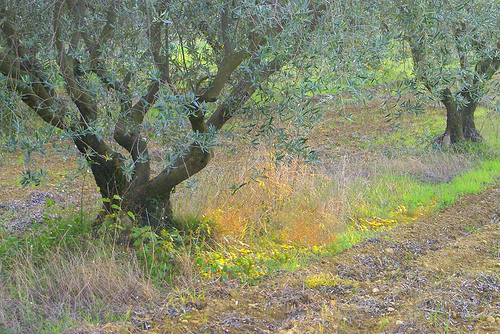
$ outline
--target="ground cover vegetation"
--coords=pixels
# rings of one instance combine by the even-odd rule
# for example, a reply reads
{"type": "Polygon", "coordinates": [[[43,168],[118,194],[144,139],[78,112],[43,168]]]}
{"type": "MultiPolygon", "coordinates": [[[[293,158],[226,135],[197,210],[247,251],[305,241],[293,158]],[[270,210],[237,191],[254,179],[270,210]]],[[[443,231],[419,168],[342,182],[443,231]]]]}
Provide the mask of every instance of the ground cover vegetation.
{"type": "MultiPolygon", "coordinates": [[[[285,269],[294,269],[344,249],[398,225],[416,222],[436,210],[452,204],[461,194],[476,193],[495,183],[500,171],[496,85],[495,4],[435,2],[339,4],[288,1],[272,3],[222,2],[97,2],[65,1],[24,3],[2,2],[2,152],[2,185],[5,190],[0,202],[0,331],[48,333],[112,322],[125,331],[133,319],[138,329],[148,329],[137,314],[176,305],[165,319],[179,318],[204,301],[204,283],[221,281],[252,285],[285,269]],[[492,13],[473,21],[491,7],[492,13]],[[439,102],[445,106],[446,116],[442,115],[439,102]],[[449,123],[458,118],[462,126],[449,123]]],[[[304,282],[314,289],[332,277],[322,273],[304,282]]]]}

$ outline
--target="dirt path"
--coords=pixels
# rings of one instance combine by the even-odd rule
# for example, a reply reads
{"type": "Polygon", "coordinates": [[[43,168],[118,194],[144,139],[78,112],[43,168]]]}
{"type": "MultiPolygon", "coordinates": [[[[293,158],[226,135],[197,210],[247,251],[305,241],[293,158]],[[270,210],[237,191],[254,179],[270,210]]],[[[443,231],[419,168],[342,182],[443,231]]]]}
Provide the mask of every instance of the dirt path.
{"type": "MultiPolygon", "coordinates": [[[[156,333],[500,333],[500,216],[500,185],[477,195],[465,195],[453,206],[414,224],[400,227],[349,249],[334,257],[293,272],[281,273],[253,287],[239,287],[224,283],[213,285],[204,292],[204,298],[186,298],[182,304],[167,306],[152,315],[141,315],[133,312],[128,329],[132,332],[142,332],[147,328],[156,333]]],[[[110,326],[102,330],[114,331],[110,326]]]]}

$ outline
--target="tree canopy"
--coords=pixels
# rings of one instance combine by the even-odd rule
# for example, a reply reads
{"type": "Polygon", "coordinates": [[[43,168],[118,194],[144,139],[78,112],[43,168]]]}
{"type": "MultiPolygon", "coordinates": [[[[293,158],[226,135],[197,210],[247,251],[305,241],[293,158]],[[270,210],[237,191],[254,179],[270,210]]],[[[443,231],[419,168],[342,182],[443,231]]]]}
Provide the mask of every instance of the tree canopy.
{"type": "MultiPolygon", "coordinates": [[[[237,117],[247,126],[261,125],[259,131],[272,130],[273,119],[285,119],[298,128],[311,123],[308,105],[304,99],[317,89],[318,81],[298,79],[314,67],[311,61],[326,56],[331,48],[332,35],[341,36],[346,7],[311,1],[113,1],[58,0],[54,1],[1,1],[1,27],[0,69],[4,89],[17,94],[25,105],[44,121],[72,140],[91,168],[102,197],[110,200],[106,205],[106,213],[112,213],[118,208],[132,211],[144,221],[159,222],[171,216],[170,195],[173,188],[205,167],[211,159],[218,131],[232,118],[237,117]],[[161,145],[168,146],[164,161],[165,168],[157,175],[151,175],[151,162],[148,146],[151,140],[158,138],[161,145]],[[273,83],[269,78],[279,75],[281,80],[273,83]],[[260,107],[244,108],[245,104],[256,104],[260,107]],[[257,90],[261,96],[251,98],[257,90]]],[[[301,145],[305,140],[297,140],[297,132],[287,146],[301,145]]]]}
{"type": "Polygon", "coordinates": [[[281,149],[302,153],[308,147],[304,129],[313,126],[321,116],[315,111],[311,96],[346,87],[356,92],[356,81],[374,77],[374,69],[389,61],[398,62],[412,60],[412,74],[401,80],[405,87],[410,87],[417,103],[423,95],[441,101],[448,111],[448,126],[442,138],[449,137],[452,142],[481,139],[474,125],[474,110],[484,95],[486,85],[500,65],[498,54],[498,3],[443,1],[332,2],[318,0],[234,1],[152,1],[80,0],[28,1],[2,0],[0,4],[0,71],[4,107],[19,110],[19,101],[48,125],[48,132],[71,139],[90,167],[105,204],[106,214],[116,215],[122,210],[132,212],[143,223],[159,224],[172,216],[170,194],[175,187],[204,168],[212,158],[219,131],[232,119],[255,135],[279,135],[281,149]],[[150,145],[154,143],[164,148],[162,171],[152,176],[150,145]],[[286,123],[285,132],[275,133],[275,121],[286,123]]]}

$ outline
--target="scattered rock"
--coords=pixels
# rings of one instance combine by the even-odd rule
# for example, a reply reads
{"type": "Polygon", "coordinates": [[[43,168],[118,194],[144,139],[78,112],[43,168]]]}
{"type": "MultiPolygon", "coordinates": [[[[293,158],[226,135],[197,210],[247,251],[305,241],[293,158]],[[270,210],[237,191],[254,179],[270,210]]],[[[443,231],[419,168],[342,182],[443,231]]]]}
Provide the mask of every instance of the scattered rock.
{"type": "Polygon", "coordinates": [[[388,307],[387,310],[389,312],[393,312],[396,310],[392,307],[388,307]]]}
{"type": "Polygon", "coordinates": [[[372,291],[373,294],[376,294],[380,292],[381,291],[377,288],[373,288],[372,291]]]}
{"type": "Polygon", "coordinates": [[[395,326],[400,326],[404,325],[404,322],[400,320],[397,320],[395,324],[397,325],[395,326]]]}
{"type": "Polygon", "coordinates": [[[48,218],[55,218],[55,216],[48,215],[46,209],[48,203],[55,203],[65,205],[67,202],[66,198],[57,193],[51,192],[33,191],[25,197],[19,200],[15,200],[4,203],[0,203],[0,216],[5,220],[1,222],[3,228],[13,231],[20,232],[30,227],[35,224],[44,222],[48,218]]]}
{"type": "Polygon", "coordinates": [[[391,248],[387,248],[383,251],[388,255],[394,255],[394,250],[391,248]]]}

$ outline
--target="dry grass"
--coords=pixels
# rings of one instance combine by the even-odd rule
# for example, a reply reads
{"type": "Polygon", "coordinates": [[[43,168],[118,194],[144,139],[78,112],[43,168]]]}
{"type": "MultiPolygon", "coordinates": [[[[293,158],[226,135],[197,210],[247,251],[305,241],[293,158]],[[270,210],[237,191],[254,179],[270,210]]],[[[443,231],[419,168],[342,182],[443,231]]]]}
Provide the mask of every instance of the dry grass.
{"type": "MultiPolygon", "coordinates": [[[[295,160],[285,164],[277,164],[272,153],[264,148],[258,150],[237,154],[219,154],[208,169],[196,176],[196,187],[184,187],[175,195],[176,211],[182,216],[204,216],[216,224],[217,234],[220,238],[230,236],[238,239],[255,240],[263,236],[282,243],[290,243],[308,246],[333,242],[336,235],[346,227],[346,223],[356,218],[360,213],[359,209],[386,201],[387,192],[393,186],[388,182],[399,177],[406,177],[430,186],[444,182],[448,183],[465,171],[477,165],[476,156],[469,154],[453,154],[436,150],[421,150],[413,154],[389,157],[379,152],[355,152],[338,157],[330,157],[317,164],[307,163],[295,160]],[[380,194],[373,190],[381,188],[380,194]],[[385,184],[382,180],[389,180],[385,184]]],[[[394,189],[395,196],[406,189],[394,189]]]]}
{"type": "Polygon", "coordinates": [[[394,203],[411,189],[405,189],[405,182],[430,188],[436,185],[449,183],[466,171],[478,166],[483,158],[473,152],[461,153],[430,148],[428,136],[436,130],[436,123],[443,122],[439,110],[429,109],[426,116],[405,115],[399,119],[401,126],[399,130],[389,127],[383,116],[372,112],[376,107],[350,109],[357,122],[347,122],[342,115],[330,111],[311,137],[311,148],[320,153],[320,163],[306,163],[297,159],[291,159],[286,163],[277,163],[271,150],[263,146],[256,149],[245,150],[240,143],[225,141],[208,167],[190,181],[193,187],[184,186],[174,195],[175,211],[181,216],[205,217],[215,223],[219,238],[230,236],[248,241],[258,240],[263,236],[282,243],[291,243],[308,246],[332,242],[340,232],[344,231],[349,222],[368,214],[373,215],[380,211],[389,212],[404,203],[394,203]],[[352,139],[346,144],[346,134],[357,134],[356,140],[352,139]],[[395,180],[407,180],[398,184],[395,180]]]}
{"type": "Polygon", "coordinates": [[[10,277],[3,277],[0,281],[0,324],[10,333],[39,333],[42,327],[44,332],[61,332],[58,324],[63,323],[63,328],[71,324],[80,324],[85,321],[108,322],[126,313],[127,309],[135,305],[145,307],[159,297],[156,288],[145,279],[136,259],[133,255],[116,252],[104,246],[91,246],[86,250],[81,252],[59,249],[46,253],[43,259],[39,259],[40,255],[32,254],[29,249],[22,251],[9,271],[10,277]]]}
{"type": "Polygon", "coordinates": [[[235,155],[219,154],[211,166],[226,166],[230,168],[210,168],[199,176],[200,180],[196,189],[183,189],[177,196],[175,202],[180,206],[176,209],[182,215],[204,216],[216,223],[217,234],[222,237],[229,236],[245,239],[268,234],[281,241],[310,245],[332,241],[342,210],[342,202],[330,196],[332,181],[330,176],[316,172],[314,166],[296,161],[285,164],[277,164],[271,152],[262,148],[256,151],[235,155]]]}

